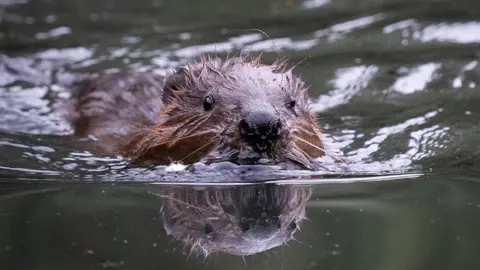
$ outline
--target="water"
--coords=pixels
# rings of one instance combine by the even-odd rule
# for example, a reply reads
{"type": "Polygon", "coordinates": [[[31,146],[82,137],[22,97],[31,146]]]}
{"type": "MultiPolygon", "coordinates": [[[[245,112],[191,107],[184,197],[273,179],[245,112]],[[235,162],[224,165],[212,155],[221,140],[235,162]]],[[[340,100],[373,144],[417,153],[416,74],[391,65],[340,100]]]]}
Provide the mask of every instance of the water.
{"type": "MultiPolygon", "coordinates": [[[[475,251],[479,248],[480,180],[479,108],[480,2],[473,0],[439,0],[413,1],[347,0],[177,1],[156,0],[118,1],[3,0],[0,4],[0,269],[166,269],[273,269],[479,269],[480,261],[475,251]],[[345,172],[334,166],[324,172],[310,173],[222,165],[211,168],[197,167],[195,172],[129,168],[121,157],[96,155],[86,142],[72,136],[69,126],[54,113],[54,106],[68,97],[72,80],[84,74],[127,69],[148,70],[162,74],[205,52],[222,56],[240,51],[263,54],[264,62],[271,62],[281,55],[298,64],[297,71],[311,86],[309,93],[328,141],[331,153],[347,159],[354,178],[345,178],[345,172]],[[166,233],[160,210],[164,211],[169,198],[192,193],[199,196],[225,194],[235,198],[253,198],[244,202],[240,199],[225,204],[245,210],[243,217],[256,216],[259,207],[266,204],[296,220],[301,228],[287,244],[261,252],[263,241],[247,246],[256,255],[244,257],[221,253],[188,256],[190,249],[166,233]],[[293,212],[286,212],[284,199],[301,191],[309,194],[293,212]],[[282,186],[269,183],[239,186],[231,184],[281,180],[282,186]],[[170,186],[169,181],[186,184],[211,182],[209,186],[170,186]],[[381,178],[360,178],[366,174],[381,178]]],[[[213,227],[189,228],[207,235],[212,230],[221,232],[221,224],[213,227]]],[[[283,230],[272,239],[289,239],[283,230]]],[[[228,243],[227,238],[215,237],[214,243],[228,243]]],[[[242,217],[233,215],[235,223],[242,217]]],[[[267,211],[267,217],[278,215],[267,211]]]]}

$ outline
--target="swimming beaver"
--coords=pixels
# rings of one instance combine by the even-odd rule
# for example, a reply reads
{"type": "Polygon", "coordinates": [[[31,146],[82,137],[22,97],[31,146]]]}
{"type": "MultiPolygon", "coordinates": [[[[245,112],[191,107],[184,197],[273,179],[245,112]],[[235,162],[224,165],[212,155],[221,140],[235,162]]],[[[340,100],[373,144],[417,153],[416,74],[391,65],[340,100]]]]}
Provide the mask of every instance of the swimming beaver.
{"type": "Polygon", "coordinates": [[[323,139],[309,106],[307,91],[303,81],[292,73],[292,69],[287,69],[285,61],[277,61],[271,65],[262,64],[259,58],[231,58],[224,61],[203,57],[198,61],[191,62],[184,68],[179,68],[172,74],[164,77],[150,73],[126,73],[109,74],[84,81],[68,103],[67,116],[77,135],[83,136],[92,135],[98,139],[102,147],[110,152],[129,157],[133,163],[148,164],[168,164],[175,161],[187,164],[203,161],[207,163],[220,160],[227,160],[238,163],[253,163],[264,157],[274,162],[296,164],[308,169],[314,169],[313,159],[324,155],[323,139]]]}
{"type": "Polygon", "coordinates": [[[305,206],[311,195],[311,189],[306,186],[300,186],[267,184],[265,185],[226,187],[222,188],[214,187],[201,188],[197,187],[179,187],[171,186],[167,187],[161,192],[162,204],[161,212],[167,233],[184,242],[185,246],[191,247],[191,253],[200,253],[206,256],[215,252],[223,252],[235,255],[252,255],[282,245],[291,240],[305,218],[305,206]]]}

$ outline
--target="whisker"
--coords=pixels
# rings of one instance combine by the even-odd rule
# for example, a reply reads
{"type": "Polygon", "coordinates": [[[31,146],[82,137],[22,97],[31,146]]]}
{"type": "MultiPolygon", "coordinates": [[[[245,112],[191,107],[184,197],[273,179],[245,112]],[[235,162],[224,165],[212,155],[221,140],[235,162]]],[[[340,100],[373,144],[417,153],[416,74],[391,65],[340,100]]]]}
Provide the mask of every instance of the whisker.
{"type": "Polygon", "coordinates": [[[192,204],[187,203],[179,199],[177,199],[173,197],[166,195],[157,195],[161,198],[162,198],[177,202],[178,203],[193,209],[202,210],[206,210],[206,209],[198,207],[192,204]]]}
{"type": "Polygon", "coordinates": [[[217,150],[225,145],[226,144],[222,142],[215,147],[209,152],[206,154],[204,155],[207,156],[213,152],[217,150]]]}
{"type": "Polygon", "coordinates": [[[296,135],[295,134],[294,138],[305,143],[305,144],[309,144],[308,145],[313,147],[321,151],[325,154],[325,149],[317,146],[317,145],[312,144],[312,143],[307,141],[300,137],[296,135]]]}
{"type": "Polygon", "coordinates": [[[294,237],[292,237],[292,240],[304,246],[309,247],[308,245],[303,242],[299,240],[294,237]]]}
{"type": "Polygon", "coordinates": [[[307,158],[302,150],[295,146],[292,149],[291,154],[290,154],[286,157],[291,160],[304,166],[305,168],[310,169],[312,170],[313,168],[312,162],[307,158]]]}
{"type": "Polygon", "coordinates": [[[188,261],[190,257],[194,251],[194,247],[192,247],[189,252],[188,256],[187,256],[186,260],[188,263],[188,261]]]}
{"type": "MultiPolygon", "coordinates": [[[[212,158],[208,159],[206,163],[208,164],[213,163],[225,161],[225,157],[214,157],[216,158],[212,158]]],[[[226,144],[222,143],[217,146],[218,147],[213,148],[210,152],[206,153],[205,156],[206,157],[220,148],[226,146],[224,145],[226,144]]],[[[192,164],[190,165],[188,165],[187,168],[189,168],[194,165],[192,164]]]]}
{"type": "Polygon", "coordinates": [[[203,262],[205,266],[205,268],[212,259],[212,256],[207,256],[209,255],[208,253],[206,257],[205,255],[203,262]]]}
{"type": "MultiPolygon", "coordinates": [[[[189,126],[188,131],[184,133],[186,137],[187,136],[197,134],[197,130],[201,130],[201,126],[209,119],[206,118],[201,119],[197,124],[196,122],[194,126],[189,126]]],[[[174,134],[170,135],[173,136],[174,134]]]]}
{"type": "MultiPolygon", "coordinates": [[[[214,140],[218,139],[222,135],[224,135],[225,131],[227,131],[230,127],[231,126],[226,126],[220,133],[207,143],[198,149],[193,152],[194,153],[189,154],[189,156],[196,152],[197,152],[202,148],[206,146],[211,144],[214,140]]],[[[213,152],[224,146],[225,145],[224,141],[219,143],[208,152],[203,156],[205,157],[209,155],[213,152]]],[[[189,164],[186,168],[186,170],[191,170],[189,169],[193,166],[193,162],[192,164],[189,164]]],[[[181,159],[183,160],[187,158],[188,158],[188,156],[181,159]]]]}
{"type": "Polygon", "coordinates": [[[300,65],[305,61],[310,58],[311,58],[311,55],[308,55],[308,56],[299,61],[298,63],[294,64],[292,68],[290,69],[294,69],[296,68],[300,65]]]}
{"type": "Polygon", "coordinates": [[[189,154],[180,160],[182,161],[182,162],[194,154],[206,147],[210,145],[218,138],[220,137],[218,136],[214,136],[211,140],[204,144],[200,147],[193,151],[189,154]]]}
{"type": "Polygon", "coordinates": [[[247,29],[243,31],[256,31],[262,34],[268,38],[272,43],[274,47],[274,48],[278,55],[280,55],[280,51],[273,40],[271,38],[267,33],[260,29],[259,29],[253,28],[255,29],[247,29]]]}
{"type": "Polygon", "coordinates": [[[158,146],[171,143],[177,141],[189,138],[203,135],[208,133],[209,132],[206,132],[202,133],[197,133],[184,136],[179,138],[175,138],[170,140],[165,141],[161,141],[157,143],[152,145],[152,147],[158,146]]]}
{"type": "Polygon", "coordinates": [[[189,119],[188,119],[182,124],[176,128],[176,130],[171,134],[174,135],[181,131],[181,129],[188,125],[193,127],[189,129],[192,130],[197,130],[197,127],[201,124],[206,120],[207,120],[206,117],[200,117],[197,115],[194,116],[189,119]]]}
{"type": "MultiPolygon", "coordinates": [[[[323,152],[323,154],[335,160],[336,161],[340,161],[345,162],[344,160],[337,157],[331,154],[326,153],[325,149],[317,146],[303,139],[298,136],[295,135],[294,138],[307,144],[323,152]]],[[[306,154],[303,150],[302,152],[305,154],[306,154]]]]}

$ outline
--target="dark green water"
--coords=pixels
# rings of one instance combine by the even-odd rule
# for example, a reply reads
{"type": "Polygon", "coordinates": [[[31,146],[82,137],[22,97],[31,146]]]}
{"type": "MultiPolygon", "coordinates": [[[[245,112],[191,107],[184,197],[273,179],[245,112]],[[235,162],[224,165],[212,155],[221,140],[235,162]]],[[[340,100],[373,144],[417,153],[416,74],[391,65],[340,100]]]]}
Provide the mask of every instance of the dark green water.
{"type": "MultiPolygon", "coordinates": [[[[480,105],[480,2],[475,0],[435,0],[415,1],[345,0],[219,1],[156,0],[118,1],[4,0],[0,2],[0,269],[328,269],[400,269],[479,269],[480,227],[480,105]],[[123,171],[125,161],[118,157],[95,156],[82,141],[70,136],[70,128],[54,114],[53,106],[69,95],[71,81],[81,74],[124,69],[149,70],[163,74],[205,52],[222,57],[241,50],[255,54],[264,53],[264,62],[272,62],[279,56],[288,57],[292,63],[301,62],[296,70],[311,86],[309,93],[329,143],[330,152],[348,159],[353,170],[376,173],[388,171],[426,173],[422,177],[383,181],[317,184],[300,187],[313,193],[304,207],[307,218],[288,244],[246,257],[217,253],[206,258],[190,256],[179,241],[166,234],[160,212],[164,203],[159,195],[170,188],[139,180],[238,180],[247,181],[296,177],[306,179],[319,177],[292,172],[273,174],[261,170],[248,173],[205,172],[201,174],[171,173],[137,170],[123,171]]],[[[271,185],[258,185],[240,190],[230,187],[232,195],[273,189],[271,185]]]]}

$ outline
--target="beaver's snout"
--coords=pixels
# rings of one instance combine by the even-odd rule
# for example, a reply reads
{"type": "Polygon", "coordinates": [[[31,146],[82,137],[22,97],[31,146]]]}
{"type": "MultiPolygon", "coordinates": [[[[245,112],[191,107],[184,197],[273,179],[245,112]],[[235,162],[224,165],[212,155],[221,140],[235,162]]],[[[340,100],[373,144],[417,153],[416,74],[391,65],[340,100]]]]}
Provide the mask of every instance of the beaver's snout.
{"type": "Polygon", "coordinates": [[[260,111],[255,111],[250,113],[249,113],[247,117],[241,120],[239,124],[239,130],[242,137],[256,152],[263,153],[271,150],[270,148],[280,137],[281,132],[282,128],[282,124],[279,118],[273,114],[268,112],[260,111]]]}
{"type": "Polygon", "coordinates": [[[278,216],[268,216],[265,212],[262,217],[254,218],[242,218],[239,225],[241,229],[244,233],[248,233],[254,236],[258,239],[267,239],[272,237],[281,227],[280,220],[278,216]]]}

